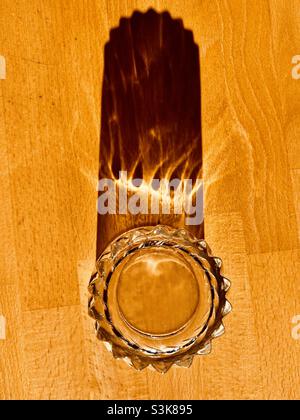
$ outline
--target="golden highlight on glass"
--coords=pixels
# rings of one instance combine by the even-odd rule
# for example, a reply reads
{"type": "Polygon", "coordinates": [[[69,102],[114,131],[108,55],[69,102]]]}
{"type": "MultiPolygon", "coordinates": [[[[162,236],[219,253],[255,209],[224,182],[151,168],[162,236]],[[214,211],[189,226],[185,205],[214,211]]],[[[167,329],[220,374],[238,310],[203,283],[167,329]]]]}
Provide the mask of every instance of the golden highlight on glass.
{"type": "Polygon", "coordinates": [[[230,282],[220,274],[221,260],[212,256],[206,242],[196,238],[184,229],[175,229],[168,226],[138,228],[128,231],[113,241],[98,259],[95,273],[91,277],[89,288],[90,295],[89,313],[96,321],[97,338],[107,343],[115,358],[123,358],[131,365],[140,370],[150,365],[158,371],[164,373],[174,364],[189,368],[195,355],[208,354],[211,349],[211,339],[221,336],[224,331],[223,318],[232,309],[226,298],[226,293],[230,286],[230,282]]]}

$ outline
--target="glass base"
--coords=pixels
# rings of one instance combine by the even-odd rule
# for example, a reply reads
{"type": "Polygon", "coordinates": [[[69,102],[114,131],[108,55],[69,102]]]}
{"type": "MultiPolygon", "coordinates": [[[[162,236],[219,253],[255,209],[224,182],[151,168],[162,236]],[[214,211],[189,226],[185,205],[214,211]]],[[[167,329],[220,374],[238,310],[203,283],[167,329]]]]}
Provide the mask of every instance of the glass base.
{"type": "Polygon", "coordinates": [[[117,290],[117,300],[121,315],[127,324],[142,334],[148,334],[157,337],[175,333],[183,328],[191,319],[199,302],[199,289],[196,274],[190,261],[188,261],[189,257],[181,255],[178,250],[164,248],[151,247],[137,251],[128,257],[119,275],[117,290]]]}
{"type": "Polygon", "coordinates": [[[114,356],[124,358],[138,370],[150,365],[160,372],[166,372],[173,363],[182,366],[189,366],[195,354],[205,354],[210,352],[211,340],[222,334],[224,330],[222,318],[232,309],[225,296],[230,285],[229,281],[220,274],[221,260],[212,256],[205,241],[199,240],[183,229],[177,230],[167,226],[157,226],[134,229],[125,233],[112,242],[97,261],[97,270],[92,276],[89,287],[91,295],[89,303],[89,313],[95,319],[98,338],[109,344],[114,356]]]}

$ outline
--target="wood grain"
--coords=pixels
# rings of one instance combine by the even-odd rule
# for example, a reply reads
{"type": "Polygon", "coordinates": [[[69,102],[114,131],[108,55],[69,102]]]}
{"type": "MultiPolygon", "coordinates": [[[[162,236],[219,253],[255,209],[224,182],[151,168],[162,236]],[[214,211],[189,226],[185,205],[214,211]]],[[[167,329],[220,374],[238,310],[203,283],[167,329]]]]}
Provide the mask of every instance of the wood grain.
{"type": "Polygon", "coordinates": [[[251,399],[300,398],[300,342],[291,338],[292,318],[300,312],[299,268],[300,126],[300,81],[291,78],[292,57],[300,53],[300,10],[298,0],[263,0],[254,3],[246,0],[100,1],[90,0],[2,0],[0,4],[0,53],[6,60],[6,80],[0,80],[0,195],[1,245],[0,252],[0,314],[6,318],[6,340],[0,340],[0,399],[33,399],[82,398],[99,399],[182,398],[211,399],[218,398],[251,399]],[[152,371],[135,372],[120,361],[115,361],[93,334],[93,322],[86,317],[86,283],[95,258],[96,240],[96,195],[100,124],[100,103],[103,68],[103,48],[111,28],[117,25],[120,17],[131,15],[134,10],[146,10],[151,6],[160,11],[168,9],[172,16],[182,18],[186,28],[191,29],[200,48],[204,158],[206,238],[215,253],[224,259],[224,272],[232,281],[230,297],[235,311],[226,319],[226,334],[216,341],[211,355],[197,359],[189,370],[173,369],[163,377],[152,371]]]}

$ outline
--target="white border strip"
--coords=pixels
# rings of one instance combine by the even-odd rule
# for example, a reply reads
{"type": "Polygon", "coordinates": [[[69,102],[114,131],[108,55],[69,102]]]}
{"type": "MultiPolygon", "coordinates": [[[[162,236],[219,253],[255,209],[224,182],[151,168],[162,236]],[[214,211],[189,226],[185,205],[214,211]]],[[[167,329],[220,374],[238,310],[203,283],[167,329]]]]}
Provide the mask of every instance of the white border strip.
{"type": "Polygon", "coordinates": [[[0,315],[0,340],[5,340],[6,338],[6,320],[4,316],[2,315],[0,315]]]}
{"type": "Polygon", "coordinates": [[[0,55],[0,79],[2,80],[6,79],[6,62],[5,57],[4,57],[0,55]]]}

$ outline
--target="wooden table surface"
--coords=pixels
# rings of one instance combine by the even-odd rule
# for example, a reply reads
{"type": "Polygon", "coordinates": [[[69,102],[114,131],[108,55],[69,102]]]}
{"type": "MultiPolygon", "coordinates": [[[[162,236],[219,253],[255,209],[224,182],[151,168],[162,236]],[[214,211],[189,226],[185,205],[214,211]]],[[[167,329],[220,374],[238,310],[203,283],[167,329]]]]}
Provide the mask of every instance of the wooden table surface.
{"type": "Polygon", "coordinates": [[[300,53],[300,0],[175,0],[169,1],[95,0],[0,0],[0,55],[6,59],[6,79],[0,80],[0,195],[1,246],[0,251],[0,311],[2,330],[6,322],[6,339],[0,339],[0,399],[87,399],[221,399],[300,398],[300,341],[293,333],[293,319],[300,314],[299,244],[300,222],[300,81],[292,75],[292,58],[300,53]],[[146,10],[151,6],[158,10],[169,10],[172,16],[182,18],[186,28],[192,29],[200,49],[201,65],[205,193],[205,218],[206,238],[215,253],[224,259],[224,272],[232,281],[230,297],[234,310],[225,321],[227,334],[215,341],[211,355],[196,358],[190,369],[172,369],[164,376],[149,370],[136,372],[121,361],[116,361],[94,337],[93,322],[86,315],[86,285],[95,258],[96,236],[96,194],[100,124],[100,103],[103,66],[103,49],[111,28],[117,25],[120,17],[132,15],[133,10],[146,10]]]}

